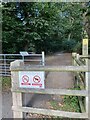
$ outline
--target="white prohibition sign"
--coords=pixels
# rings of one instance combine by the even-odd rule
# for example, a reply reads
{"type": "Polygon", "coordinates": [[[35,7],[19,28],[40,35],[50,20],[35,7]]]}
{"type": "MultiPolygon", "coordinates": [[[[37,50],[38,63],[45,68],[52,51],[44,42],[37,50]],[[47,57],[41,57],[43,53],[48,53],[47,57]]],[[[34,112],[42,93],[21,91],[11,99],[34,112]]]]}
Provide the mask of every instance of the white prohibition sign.
{"type": "Polygon", "coordinates": [[[41,80],[41,78],[37,75],[33,77],[33,79],[34,83],[39,83],[41,80]]]}
{"type": "Polygon", "coordinates": [[[26,75],[25,74],[22,78],[22,83],[20,84],[25,85],[30,85],[29,81],[29,77],[26,75]]]}

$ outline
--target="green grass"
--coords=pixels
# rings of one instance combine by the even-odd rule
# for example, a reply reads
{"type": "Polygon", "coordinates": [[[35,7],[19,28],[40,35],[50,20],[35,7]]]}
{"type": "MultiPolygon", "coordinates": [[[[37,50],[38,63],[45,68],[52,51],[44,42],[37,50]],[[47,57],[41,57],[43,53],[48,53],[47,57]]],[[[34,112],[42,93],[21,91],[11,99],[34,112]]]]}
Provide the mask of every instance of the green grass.
{"type": "MultiPolygon", "coordinates": [[[[53,108],[59,110],[67,111],[72,112],[81,112],[79,104],[78,97],[76,96],[63,96],[62,100],[63,98],[63,101],[62,105],[58,105],[61,104],[56,101],[51,101],[50,103],[53,108]]],[[[77,88],[73,88],[70,90],[80,90],[80,88],[78,87],[77,88]]]]}
{"type": "MultiPolygon", "coordinates": [[[[64,111],[75,112],[80,112],[80,109],[78,101],[78,97],[74,96],[64,96],[63,98],[63,102],[61,105],[59,102],[55,101],[50,101],[50,104],[53,109],[58,110],[64,111]]],[[[58,117],[55,119],[52,120],[81,120],[79,119],[67,118],[58,117]]],[[[84,118],[83,120],[85,120],[84,118]]]]}
{"type": "Polygon", "coordinates": [[[78,101],[78,97],[76,96],[65,96],[64,99],[63,107],[62,110],[73,112],[80,112],[80,109],[78,101]]]}
{"type": "Polygon", "coordinates": [[[57,110],[61,110],[61,108],[59,106],[57,101],[50,101],[51,106],[56,110],[59,109],[57,110]]]}
{"type": "Polygon", "coordinates": [[[72,112],[80,112],[80,109],[78,101],[78,97],[74,96],[64,96],[63,101],[63,102],[61,105],[59,102],[55,101],[50,101],[50,105],[54,108],[52,109],[59,110],[60,110],[72,112]]]}
{"type": "Polygon", "coordinates": [[[2,84],[2,90],[9,90],[11,87],[11,78],[9,77],[0,77],[0,80],[2,84]]]}

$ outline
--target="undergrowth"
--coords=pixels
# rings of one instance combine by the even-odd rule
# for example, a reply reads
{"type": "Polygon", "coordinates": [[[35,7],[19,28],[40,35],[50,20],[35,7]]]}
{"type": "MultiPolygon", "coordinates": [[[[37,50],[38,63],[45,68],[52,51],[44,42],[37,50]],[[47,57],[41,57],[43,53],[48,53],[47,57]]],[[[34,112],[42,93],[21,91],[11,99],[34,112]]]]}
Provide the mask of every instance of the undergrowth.
{"type": "Polygon", "coordinates": [[[2,85],[2,90],[9,90],[11,87],[11,78],[9,77],[0,77],[0,78],[2,85]]]}

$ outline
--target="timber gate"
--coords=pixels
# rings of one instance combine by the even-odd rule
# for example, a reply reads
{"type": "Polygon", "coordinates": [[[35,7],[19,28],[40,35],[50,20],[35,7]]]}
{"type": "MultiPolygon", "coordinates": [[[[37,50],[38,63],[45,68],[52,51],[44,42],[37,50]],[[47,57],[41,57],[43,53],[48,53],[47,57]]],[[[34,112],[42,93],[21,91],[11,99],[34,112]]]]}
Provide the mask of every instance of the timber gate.
{"type": "Polygon", "coordinates": [[[35,113],[40,114],[53,116],[57,116],[69,118],[82,118],[90,120],[90,79],[89,81],[90,75],[90,68],[89,70],[90,64],[90,56],[88,56],[87,51],[88,46],[85,39],[83,46],[83,51],[84,51],[82,55],[76,54],[77,53],[72,53],[72,66],[43,66],[45,65],[39,66],[25,66],[23,62],[21,61],[16,61],[11,63],[11,68],[10,66],[11,71],[12,85],[12,92],[13,104],[12,108],[13,112],[13,117],[16,118],[23,118],[23,114],[24,112],[29,113],[35,113]],[[53,72],[73,72],[75,76],[75,80],[76,86],[80,84],[80,89],[80,90],[61,89],[38,89],[20,88],[19,85],[19,80],[18,82],[19,76],[19,71],[43,71],[48,72],[46,71],[53,72]],[[80,113],[75,112],[61,111],[57,110],[43,109],[39,108],[25,107],[22,105],[22,93],[29,93],[46,94],[54,94],[61,95],[74,96],[78,96],[81,107],[82,105],[81,98],[84,97],[85,99],[84,107],[82,107],[82,112],[80,113]],[[81,87],[82,84],[83,87],[81,87]],[[83,109],[84,108],[86,109],[83,109]]]}

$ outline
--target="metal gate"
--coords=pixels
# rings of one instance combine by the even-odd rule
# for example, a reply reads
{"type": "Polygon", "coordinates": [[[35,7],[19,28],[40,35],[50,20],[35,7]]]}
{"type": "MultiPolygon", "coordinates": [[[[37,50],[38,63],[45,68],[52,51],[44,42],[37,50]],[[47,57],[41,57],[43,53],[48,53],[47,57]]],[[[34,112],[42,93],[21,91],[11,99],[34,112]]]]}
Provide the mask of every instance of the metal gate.
{"type": "Polygon", "coordinates": [[[23,60],[24,62],[24,64],[28,64],[39,65],[44,65],[45,63],[44,56],[44,52],[43,52],[40,54],[30,53],[24,52],[20,52],[20,54],[0,54],[0,76],[11,76],[10,69],[10,63],[16,60],[23,60]]]}

